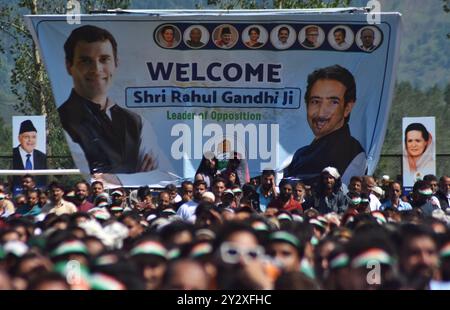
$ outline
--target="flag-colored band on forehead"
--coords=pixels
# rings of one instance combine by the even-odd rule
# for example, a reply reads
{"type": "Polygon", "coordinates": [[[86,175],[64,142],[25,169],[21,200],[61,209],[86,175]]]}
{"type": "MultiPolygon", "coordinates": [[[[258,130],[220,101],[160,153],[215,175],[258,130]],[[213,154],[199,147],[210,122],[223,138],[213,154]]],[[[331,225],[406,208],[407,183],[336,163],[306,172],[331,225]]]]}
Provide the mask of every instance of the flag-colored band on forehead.
{"type": "Polygon", "coordinates": [[[167,258],[167,254],[168,254],[167,250],[163,245],[158,242],[154,241],[148,241],[141,243],[134,247],[130,252],[131,256],[142,254],[153,255],[158,256],[163,258],[167,258]]]}
{"type": "Polygon", "coordinates": [[[354,258],[351,263],[351,267],[353,268],[366,267],[369,262],[375,261],[381,264],[390,265],[394,264],[393,263],[393,258],[385,251],[381,249],[375,248],[373,248],[366,251],[365,251],[354,258]]]}
{"type": "Polygon", "coordinates": [[[87,246],[86,248],[85,244],[78,240],[72,240],[74,241],[70,241],[64,242],[60,245],[53,251],[51,252],[50,256],[53,257],[69,254],[75,253],[79,253],[83,254],[88,255],[87,246]]]}
{"type": "Polygon", "coordinates": [[[349,262],[349,258],[347,254],[343,253],[340,254],[330,261],[330,267],[331,269],[335,269],[342,268],[348,266],[349,262]]]}
{"type": "Polygon", "coordinates": [[[283,241],[291,244],[295,247],[299,247],[300,246],[300,242],[297,237],[287,232],[283,231],[278,231],[273,233],[272,233],[269,238],[272,241],[283,241]]]}

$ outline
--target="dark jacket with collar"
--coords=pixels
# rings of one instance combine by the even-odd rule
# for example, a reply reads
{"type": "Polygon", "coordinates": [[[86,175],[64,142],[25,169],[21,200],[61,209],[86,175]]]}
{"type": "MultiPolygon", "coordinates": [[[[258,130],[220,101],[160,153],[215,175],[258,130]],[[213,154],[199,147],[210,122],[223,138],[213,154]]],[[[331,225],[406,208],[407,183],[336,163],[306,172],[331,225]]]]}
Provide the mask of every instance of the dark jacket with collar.
{"type": "Polygon", "coordinates": [[[325,214],[335,212],[339,214],[343,213],[347,210],[348,206],[348,198],[343,192],[339,190],[340,191],[334,192],[328,196],[319,193],[315,194],[313,198],[314,204],[314,208],[321,214],[325,214]]]}
{"type": "MultiPolygon", "coordinates": [[[[312,185],[316,182],[321,172],[327,166],[336,167],[342,176],[354,158],[364,150],[358,140],[351,136],[348,124],[345,124],[343,127],[319,139],[315,140],[309,145],[303,147],[297,150],[294,155],[292,161],[284,171],[284,176],[298,178],[308,185],[312,185]]],[[[361,171],[362,176],[365,171],[361,171]]]]}
{"type": "Polygon", "coordinates": [[[445,211],[449,208],[449,204],[447,196],[440,191],[439,191],[435,194],[438,199],[440,203],[441,209],[445,211]]]}
{"type": "MultiPolygon", "coordinates": [[[[47,156],[42,152],[34,148],[33,153],[33,162],[32,164],[33,170],[47,169],[47,156]]],[[[22,159],[19,149],[20,145],[13,149],[13,154],[12,165],[14,170],[25,170],[22,159]]],[[[38,187],[42,187],[46,185],[47,181],[47,176],[36,176],[35,181],[38,187]]],[[[13,176],[13,187],[17,193],[19,187],[21,187],[21,176],[13,176]]]]}
{"type": "Polygon", "coordinates": [[[117,105],[113,105],[110,109],[112,120],[102,111],[98,105],[80,96],[73,89],[69,99],[58,108],[59,113],[62,126],[76,144],[77,142],[82,149],[88,162],[91,173],[97,172],[108,173],[133,173],[138,172],[139,160],[139,151],[142,126],[142,121],[140,116],[126,109],[122,108],[117,105]]]}
{"type": "MultiPolygon", "coordinates": [[[[47,169],[47,159],[46,154],[45,154],[40,151],[36,149],[34,150],[33,151],[33,170],[43,169],[47,169]]],[[[16,146],[18,147],[13,148],[13,169],[18,170],[25,170],[19,149],[20,146],[16,146]]]]}

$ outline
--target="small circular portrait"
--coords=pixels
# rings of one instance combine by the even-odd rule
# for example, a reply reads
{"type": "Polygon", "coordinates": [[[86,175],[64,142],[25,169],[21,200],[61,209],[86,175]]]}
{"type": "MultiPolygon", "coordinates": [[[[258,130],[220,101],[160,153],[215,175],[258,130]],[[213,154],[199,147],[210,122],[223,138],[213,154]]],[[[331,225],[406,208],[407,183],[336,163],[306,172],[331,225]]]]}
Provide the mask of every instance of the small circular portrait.
{"type": "Polygon", "coordinates": [[[202,48],[204,46],[209,42],[209,38],[210,36],[208,31],[204,26],[198,25],[192,25],[185,30],[183,39],[186,45],[191,48],[196,49],[202,48]]]}
{"type": "Polygon", "coordinates": [[[260,25],[251,25],[244,29],[242,33],[242,40],[245,45],[249,48],[255,49],[260,48],[264,46],[268,40],[268,33],[265,28],[260,25]]]}
{"type": "Polygon", "coordinates": [[[328,41],[329,43],[334,49],[339,50],[346,50],[351,47],[354,41],[354,34],[352,30],[347,26],[342,25],[338,25],[338,26],[333,27],[328,34],[328,41]]]}
{"type": "Polygon", "coordinates": [[[282,25],[277,26],[271,31],[270,38],[271,42],[273,46],[277,49],[283,50],[289,48],[293,45],[296,40],[297,35],[296,34],[295,30],[289,25],[284,24],[282,25]]]}
{"type": "Polygon", "coordinates": [[[369,52],[373,52],[380,44],[382,40],[382,35],[379,29],[373,26],[367,26],[362,28],[357,32],[355,40],[357,45],[362,51],[369,52]]]}
{"type": "Polygon", "coordinates": [[[239,37],[239,34],[235,27],[226,23],[215,28],[212,35],[213,35],[214,44],[218,47],[224,49],[230,49],[236,44],[239,37]]]}
{"type": "Polygon", "coordinates": [[[300,30],[299,35],[299,43],[304,47],[308,49],[315,49],[321,46],[325,40],[325,33],[322,28],[316,25],[307,25],[300,30]]]}
{"type": "Polygon", "coordinates": [[[164,24],[159,27],[156,32],[156,41],[161,47],[166,48],[174,48],[178,46],[181,40],[181,32],[178,27],[175,26],[170,24],[164,24]]]}

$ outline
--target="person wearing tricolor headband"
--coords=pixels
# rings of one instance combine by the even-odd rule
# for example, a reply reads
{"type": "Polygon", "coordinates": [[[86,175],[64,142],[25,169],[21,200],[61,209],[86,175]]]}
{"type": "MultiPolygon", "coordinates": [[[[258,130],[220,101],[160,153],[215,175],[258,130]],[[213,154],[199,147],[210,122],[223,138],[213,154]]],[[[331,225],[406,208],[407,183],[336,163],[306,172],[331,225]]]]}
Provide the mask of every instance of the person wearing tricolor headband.
{"type": "Polygon", "coordinates": [[[319,244],[314,248],[314,269],[316,280],[323,282],[329,273],[330,265],[330,254],[337,249],[340,245],[336,238],[328,237],[323,238],[325,239],[320,240],[319,244]]]}
{"type": "Polygon", "coordinates": [[[148,238],[150,239],[144,239],[138,243],[130,251],[131,259],[137,266],[141,275],[144,277],[146,289],[157,289],[161,285],[163,277],[167,267],[168,257],[168,252],[165,246],[159,240],[148,238]]]}
{"type": "Polygon", "coordinates": [[[408,288],[417,289],[428,289],[431,279],[439,280],[439,253],[435,236],[430,228],[422,225],[410,224],[405,224],[400,228],[399,235],[402,237],[399,246],[399,264],[400,270],[406,279],[408,288]]]}
{"type": "Polygon", "coordinates": [[[187,257],[195,260],[201,263],[208,276],[209,282],[208,286],[208,290],[213,290],[217,289],[217,285],[216,280],[217,270],[216,263],[214,255],[214,249],[211,241],[202,240],[198,240],[185,247],[188,254],[183,256],[187,256],[187,257]]]}
{"type": "Polygon", "coordinates": [[[90,277],[89,281],[92,290],[127,290],[126,286],[117,279],[109,275],[101,273],[95,273],[90,277]]]}
{"type": "Polygon", "coordinates": [[[52,260],[55,264],[62,261],[69,261],[73,260],[78,262],[80,264],[85,266],[89,266],[89,258],[90,258],[88,250],[85,244],[79,240],[73,239],[68,239],[70,240],[65,240],[56,245],[53,249],[50,250],[49,255],[52,260]]]}
{"type": "Polygon", "coordinates": [[[100,194],[105,192],[105,189],[103,183],[100,181],[95,181],[91,183],[91,190],[92,194],[89,200],[94,203],[96,198],[100,195],[100,194]]]}
{"type": "Polygon", "coordinates": [[[383,213],[379,211],[376,211],[371,213],[372,217],[374,217],[378,223],[378,224],[383,225],[387,223],[387,220],[383,213]]]}
{"type": "Polygon", "coordinates": [[[109,213],[115,217],[115,218],[119,218],[127,207],[126,200],[126,195],[125,191],[121,188],[119,188],[114,190],[111,194],[111,205],[108,206],[109,213]]]}
{"type": "Polygon", "coordinates": [[[98,205],[98,206],[91,209],[88,213],[92,215],[96,220],[102,224],[111,218],[111,215],[108,210],[108,204],[107,206],[106,202],[103,202],[98,205]]]}
{"type": "Polygon", "coordinates": [[[326,221],[320,220],[319,219],[320,216],[309,220],[309,223],[312,225],[313,229],[313,233],[315,237],[317,240],[321,240],[323,237],[327,232],[328,228],[328,224],[326,221]]]}
{"type": "Polygon", "coordinates": [[[97,207],[103,207],[108,206],[111,204],[111,200],[109,195],[106,193],[101,193],[95,198],[94,202],[94,206],[97,207]]]}
{"type": "Polygon", "coordinates": [[[430,199],[432,195],[432,190],[428,182],[420,180],[415,183],[413,187],[412,198],[413,199],[412,204],[413,208],[418,210],[426,217],[431,217],[434,210],[440,209],[437,205],[433,205],[430,199]]]}
{"type": "Polygon", "coordinates": [[[335,249],[329,253],[328,257],[328,269],[325,269],[321,279],[319,276],[318,280],[322,282],[322,288],[329,290],[346,290],[350,289],[350,283],[348,282],[350,270],[349,263],[349,257],[347,253],[346,253],[342,244],[337,244],[335,249]]]}
{"type": "Polygon", "coordinates": [[[271,264],[266,264],[264,248],[260,244],[258,237],[254,229],[245,222],[232,221],[224,224],[219,231],[213,244],[214,248],[214,252],[217,259],[217,281],[218,289],[231,289],[235,290],[242,289],[252,290],[259,289],[273,289],[273,285],[277,275],[271,264]]]}
{"type": "Polygon", "coordinates": [[[362,201],[360,193],[355,191],[350,191],[347,193],[348,199],[349,197],[348,204],[348,208],[358,210],[359,207],[362,201]]]}
{"type": "Polygon", "coordinates": [[[364,214],[369,214],[370,212],[370,199],[367,195],[363,193],[361,194],[354,192],[349,192],[347,195],[349,199],[348,203],[348,207],[347,212],[350,209],[355,210],[357,213],[361,214],[366,213],[364,214]]]}
{"type": "Polygon", "coordinates": [[[254,216],[249,219],[250,226],[253,228],[257,235],[259,240],[262,240],[262,242],[265,242],[273,229],[273,226],[267,218],[262,216],[254,216]]]}
{"type": "Polygon", "coordinates": [[[347,281],[348,289],[365,290],[372,290],[386,288],[399,288],[400,284],[397,269],[397,260],[395,256],[396,253],[394,244],[390,241],[388,233],[380,226],[375,226],[372,224],[367,223],[365,224],[360,224],[359,229],[360,233],[358,233],[350,240],[345,249],[348,256],[348,264],[350,271],[347,281]]]}
{"type": "Polygon", "coordinates": [[[350,277],[352,286],[352,289],[379,289],[381,284],[387,286],[387,282],[394,276],[393,266],[395,265],[395,260],[384,249],[378,248],[370,248],[349,259],[350,261],[349,265],[351,269],[350,277]],[[371,275],[367,274],[372,271],[371,275]]]}
{"type": "Polygon", "coordinates": [[[300,270],[300,266],[304,251],[304,248],[301,244],[297,237],[290,233],[286,231],[278,231],[269,235],[268,239],[268,243],[266,249],[267,254],[277,260],[282,265],[284,272],[292,272],[300,270]]]}

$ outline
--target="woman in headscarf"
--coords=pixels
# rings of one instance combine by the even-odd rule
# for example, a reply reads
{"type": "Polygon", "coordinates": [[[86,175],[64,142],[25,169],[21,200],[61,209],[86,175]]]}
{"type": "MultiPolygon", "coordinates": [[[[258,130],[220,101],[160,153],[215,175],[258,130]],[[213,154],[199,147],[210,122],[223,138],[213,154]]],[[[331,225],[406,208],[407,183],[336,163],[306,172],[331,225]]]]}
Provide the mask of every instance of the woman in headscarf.
{"type": "Polygon", "coordinates": [[[422,179],[423,176],[427,174],[434,174],[433,170],[435,158],[433,143],[434,142],[431,134],[422,123],[412,123],[405,129],[405,150],[403,160],[404,173],[410,181],[409,183],[413,184],[418,179],[422,179]]]}

